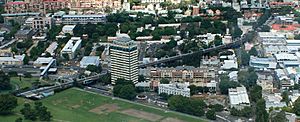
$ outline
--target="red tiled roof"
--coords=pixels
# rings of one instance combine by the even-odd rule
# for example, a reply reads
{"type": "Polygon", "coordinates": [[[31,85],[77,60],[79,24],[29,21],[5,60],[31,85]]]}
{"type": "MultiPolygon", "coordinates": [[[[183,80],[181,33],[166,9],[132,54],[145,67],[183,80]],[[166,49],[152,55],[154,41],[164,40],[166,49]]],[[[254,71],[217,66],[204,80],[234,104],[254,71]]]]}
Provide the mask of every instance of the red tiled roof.
{"type": "Polygon", "coordinates": [[[17,1],[13,2],[8,2],[5,4],[10,5],[14,5],[27,4],[25,2],[21,1],[17,1]]]}
{"type": "Polygon", "coordinates": [[[291,31],[296,30],[299,26],[300,28],[300,25],[298,24],[288,25],[284,25],[285,27],[281,27],[284,26],[280,24],[273,24],[272,27],[273,30],[282,30],[291,31]]]}

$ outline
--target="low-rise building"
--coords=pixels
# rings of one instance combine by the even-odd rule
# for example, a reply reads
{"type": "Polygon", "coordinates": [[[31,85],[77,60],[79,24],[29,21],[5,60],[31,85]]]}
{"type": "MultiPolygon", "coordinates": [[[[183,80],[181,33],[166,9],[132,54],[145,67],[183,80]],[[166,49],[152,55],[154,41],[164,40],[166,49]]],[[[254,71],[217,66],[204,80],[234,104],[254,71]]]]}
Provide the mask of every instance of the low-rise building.
{"type": "Polygon", "coordinates": [[[25,57],[25,54],[21,55],[16,55],[9,57],[0,57],[0,65],[23,65],[23,61],[25,57]]]}
{"type": "Polygon", "coordinates": [[[93,24],[101,23],[106,22],[106,15],[98,15],[92,14],[94,15],[63,15],[62,18],[62,23],[68,25],[84,24],[90,23],[93,24]]]}
{"type": "Polygon", "coordinates": [[[77,25],[65,25],[64,27],[63,25],[62,32],[63,34],[67,34],[68,33],[72,35],[73,35],[73,31],[76,26],[77,25]]]}
{"type": "Polygon", "coordinates": [[[188,88],[189,84],[187,83],[174,83],[172,84],[159,84],[158,87],[158,92],[159,94],[164,93],[168,94],[169,95],[181,95],[186,97],[190,97],[190,89],[188,88]]]}
{"type": "Polygon", "coordinates": [[[278,107],[281,108],[287,106],[286,103],[281,101],[282,99],[281,94],[279,93],[274,93],[276,94],[272,94],[264,95],[263,99],[264,98],[266,102],[266,109],[268,112],[271,107],[274,108],[278,107]]]}
{"type": "Polygon", "coordinates": [[[21,30],[17,31],[16,35],[15,33],[15,38],[18,39],[24,40],[29,39],[31,39],[34,34],[35,34],[35,31],[31,29],[27,29],[25,30],[21,30]]]}
{"type": "Polygon", "coordinates": [[[268,57],[274,55],[272,54],[285,53],[289,53],[290,50],[285,46],[275,46],[271,45],[269,46],[265,46],[264,49],[264,55],[268,57]]]}
{"type": "Polygon", "coordinates": [[[75,53],[77,49],[80,49],[81,45],[81,41],[82,41],[80,37],[72,37],[66,44],[61,51],[61,55],[63,58],[63,54],[68,54],[69,58],[69,59],[73,59],[75,57],[75,53]]]}
{"type": "Polygon", "coordinates": [[[150,76],[150,80],[153,81],[159,81],[163,78],[170,80],[172,82],[188,82],[191,84],[198,86],[205,86],[212,81],[215,81],[216,77],[216,68],[212,67],[206,67],[196,68],[192,66],[178,66],[174,68],[155,68],[151,69],[150,76]]]}
{"type": "Polygon", "coordinates": [[[273,74],[258,73],[258,78],[256,82],[257,85],[261,86],[263,91],[272,92],[273,90],[273,83],[274,79],[272,75],[273,74]]]}
{"type": "Polygon", "coordinates": [[[46,50],[46,52],[50,53],[51,56],[54,56],[55,54],[55,50],[57,49],[58,45],[58,43],[56,42],[52,42],[46,50]]]}
{"type": "Polygon", "coordinates": [[[286,45],[286,39],[285,35],[281,33],[265,32],[259,32],[258,34],[258,38],[257,38],[260,43],[264,46],[273,45],[282,46],[286,45]]]}
{"type": "Polygon", "coordinates": [[[293,61],[298,61],[298,59],[296,55],[287,53],[280,53],[278,54],[274,54],[274,56],[277,62],[280,63],[288,62],[293,61]]]}
{"type": "Polygon", "coordinates": [[[46,29],[50,29],[53,24],[54,21],[53,20],[51,17],[34,17],[34,20],[33,18],[31,27],[34,29],[42,30],[48,28],[46,29]]]}
{"type": "Polygon", "coordinates": [[[224,63],[223,61],[220,68],[223,69],[227,70],[232,69],[238,69],[238,64],[236,60],[224,60],[224,63]]]}
{"type": "Polygon", "coordinates": [[[89,65],[93,65],[98,66],[100,64],[100,60],[99,56],[85,56],[81,59],[80,64],[80,66],[81,68],[85,68],[89,65]]]}
{"type": "Polygon", "coordinates": [[[250,59],[249,65],[252,67],[260,69],[275,69],[277,65],[277,62],[276,62],[275,58],[269,57],[271,58],[258,58],[260,57],[251,56],[250,59]]]}
{"type": "Polygon", "coordinates": [[[250,103],[246,88],[244,86],[240,87],[232,88],[228,89],[229,95],[230,108],[231,107],[233,107],[240,110],[241,109],[242,109],[246,106],[250,106],[250,103]]]}

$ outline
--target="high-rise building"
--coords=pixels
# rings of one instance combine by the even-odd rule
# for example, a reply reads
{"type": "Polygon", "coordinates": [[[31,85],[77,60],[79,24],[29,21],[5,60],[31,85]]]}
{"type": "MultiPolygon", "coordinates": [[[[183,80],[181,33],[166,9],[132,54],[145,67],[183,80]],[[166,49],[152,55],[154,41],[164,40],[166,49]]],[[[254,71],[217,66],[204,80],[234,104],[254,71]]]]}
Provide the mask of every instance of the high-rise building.
{"type": "Polygon", "coordinates": [[[119,78],[132,81],[132,82],[137,83],[138,81],[138,52],[137,45],[133,40],[132,41],[128,35],[119,35],[117,39],[113,41],[112,45],[110,47],[111,67],[111,76],[112,84],[115,84],[115,81],[119,78]]]}

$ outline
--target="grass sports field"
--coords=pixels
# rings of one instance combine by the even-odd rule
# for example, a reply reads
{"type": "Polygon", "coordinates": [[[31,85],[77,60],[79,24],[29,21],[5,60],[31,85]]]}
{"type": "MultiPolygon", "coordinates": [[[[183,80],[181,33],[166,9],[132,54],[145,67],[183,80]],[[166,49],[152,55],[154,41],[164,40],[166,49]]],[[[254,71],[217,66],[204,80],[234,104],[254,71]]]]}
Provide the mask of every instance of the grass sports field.
{"type": "MultiPolygon", "coordinates": [[[[139,105],[118,100],[114,100],[108,97],[102,96],[95,94],[87,92],[74,88],[72,88],[56,94],[53,96],[41,100],[46,107],[50,110],[53,116],[53,121],[62,122],[124,122],[200,122],[204,120],[202,120],[182,115],[176,114],[178,113],[167,112],[143,106],[139,105]]],[[[0,121],[12,122],[21,115],[13,115],[4,117],[0,116],[0,121]]],[[[20,99],[20,106],[15,110],[18,112],[24,102],[33,102],[28,100],[20,99]]]]}

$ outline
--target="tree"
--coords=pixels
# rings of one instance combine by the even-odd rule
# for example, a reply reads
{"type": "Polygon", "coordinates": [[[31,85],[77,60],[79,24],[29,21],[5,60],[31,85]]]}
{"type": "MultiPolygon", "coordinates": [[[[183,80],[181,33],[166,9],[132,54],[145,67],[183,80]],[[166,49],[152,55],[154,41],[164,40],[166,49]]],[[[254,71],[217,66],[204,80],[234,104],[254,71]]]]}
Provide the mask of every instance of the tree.
{"type": "Polygon", "coordinates": [[[269,26],[265,25],[264,24],[261,28],[260,32],[270,32],[270,28],[271,29],[269,26]]]}
{"type": "Polygon", "coordinates": [[[242,50],[241,53],[241,65],[244,66],[248,66],[249,64],[250,59],[250,55],[244,50],[242,50]]]}
{"type": "Polygon", "coordinates": [[[40,102],[35,102],[34,105],[35,105],[33,109],[30,104],[26,103],[24,104],[24,108],[20,110],[22,115],[23,115],[25,119],[34,121],[38,119],[41,121],[50,121],[52,117],[51,113],[47,109],[47,107],[43,106],[44,105],[40,102]]]}
{"type": "Polygon", "coordinates": [[[27,78],[31,78],[32,77],[31,73],[27,72],[25,74],[24,72],[24,77],[27,78]]]}
{"type": "MultiPolygon", "coordinates": [[[[300,40],[300,34],[296,35],[295,35],[294,39],[299,40],[300,40]]],[[[300,18],[299,17],[299,19],[300,19],[300,18]]]]}
{"type": "Polygon", "coordinates": [[[256,85],[250,89],[250,97],[251,101],[257,102],[258,100],[262,98],[262,87],[258,85],[256,85]]]}
{"type": "Polygon", "coordinates": [[[136,94],[135,87],[131,85],[127,85],[123,86],[120,90],[119,97],[122,98],[130,100],[133,100],[135,98],[136,94]]]}
{"type": "Polygon", "coordinates": [[[102,68],[99,64],[99,66],[92,65],[88,65],[86,68],[86,70],[87,70],[92,72],[101,73],[102,69],[102,68]]]}
{"type": "Polygon", "coordinates": [[[210,106],[208,107],[216,111],[217,112],[222,112],[224,110],[224,106],[220,104],[216,104],[212,105],[208,105],[210,106]]]}
{"type": "Polygon", "coordinates": [[[139,75],[138,78],[138,82],[145,82],[146,80],[144,75],[139,75]]]}
{"type": "Polygon", "coordinates": [[[161,84],[169,84],[170,82],[168,79],[162,78],[160,81],[161,84]]]}
{"type": "Polygon", "coordinates": [[[206,114],[206,118],[207,118],[211,120],[216,120],[216,115],[215,110],[208,110],[206,114]]]}
{"type": "Polygon", "coordinates": [[[114,96],[130,100],[133,100],[135,97],[137,93],[136,92],[133,82],[128,80],[121,79],[117,79],[115,83],[115,85],[113,89],[113,94],[114,96]]]}
{"type": "Polygon", "coordinates": [[[70,60],[70,58],[68,54],[67,53],[63,53],[62,56],[65,60],[70,60]]]}
{"type": "Polygon", "coordinates": [[[281,112],[274,112],[273,115],[272,113],[270,118],[271,122],[287,122],[288,120],[286,117],[286,115],[284,111],[279,111],[281,112]]]}
{"type": "Polygon", "coordinates": [[[300,96],[294,103],[293,112],[294,110],[295,114],[299,116],[300,114],[300,96]]]}
{"type": "Polygon", "coordinates": [[[29,62],[29,57],[26,55],[28,54],[26,54],[23,60],[23,64],[28,64],[29,62]]]}
{"type": "Polygon", "coordinates": [[[265,108],[266,108],[265,101],[264,99],[261,99],[257,101],[256,106],[256,117],[255,121],[258,122],[268,122],[268,116],[269,116],[265,108]]]}
{"type": "Polygon", "coordinates": [[[220,36],[216,35],[214,41],[213,41],[215,46],[218,46],[223,44],[222,39],[220,36]]]}
{"type": "Polygon", "coordinates": [[[16,119],[15,122],[22,122],[24,120],[20,117],[16,119]]]}
{"type": "Polygon", "coordinates": [[[204,110],[203,110],[206,106],[205,102],[202,100],[190,98],[184,97],[180,95],[174,95],[176,96],[171,96],[168,100],[168,105],[171,110],[173,110],[189,114],[197,116],[203,116],[204,114],[204,110]]]}
{"type": "Polygon", "coordinates": [[[99,78],[99,82],[106,84],[111,84],[111,77],[110,73],[105,74],[107,75],[103,75],[99,78]]]}
{"type": "Polygon", "coordinates": [[[222,94],[228,94],[228,89],[231,88],[235,88],[239,86],[240,86],[238,82],[230,81],[228,76],[223,75],[220,77],[221,81],[219,85],[220,90],[222,94]]]}
{"type": "Polygon", "coordinates": [[[288,106],[289,100],[289,95],[288,91],[284,91],[283,93],[282,91],[281,97],[282,95],[282,100],[280,100],[286,103],[288,106]]]}
{"type": "Polygon", "coordinates": [[[248,68],[248,71],[239,71],[238,74],[238,81],[242,84],[247,88],[249,89],[251,87],[255,85],[256,85],[256,80],[257,82],[258,77],[256,73],[253,68],[248,68]]]}
{"type": "Polygon", "coordinates": [[[0,71],[0,91],[3,90],[10,90],[12,87],[10,83],[10,79],[8,75],[7,75],[2,71],[0,71]]]}
{"type": "Polygon", "coordinates": [[[257,56],[258,54],[258,53],[255,47],[252,47],[250,51],[249,52],[250,55],[257,56]]]}
{"type": "Polygon", "coordinates": [[[21,114],[23,115],[25,119],[34,121],[37,120],[37,113],[35,109],[31,108],[31,105],[29,103],[25,103],[24,106],[24,108],[20,110],[21,114]]]}
{"type": "Polygon", "coordinates": [[[17,100],[14,96],[7,94],[0,94],[0,115],[10,114],[11,113],[13,109],[17,107],[17,100]]]}

